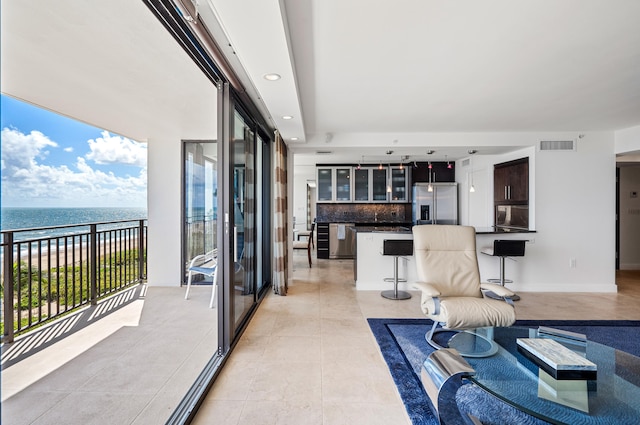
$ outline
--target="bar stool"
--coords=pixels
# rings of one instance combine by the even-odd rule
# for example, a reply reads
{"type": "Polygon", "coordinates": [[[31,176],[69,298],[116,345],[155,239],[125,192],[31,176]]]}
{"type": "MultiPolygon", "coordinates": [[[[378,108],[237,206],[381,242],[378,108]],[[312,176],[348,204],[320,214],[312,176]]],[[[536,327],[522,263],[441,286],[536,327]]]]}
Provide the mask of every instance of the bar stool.
{"type": "Polygon", "coordinates": [[[413,240],[383,240],[383,250],[382,254],[386,256],[394,256],[394,278],[384,278],[384,282],[394,282],[394,290],[381,291],[381,296],[388,299],[397,300],[411,299],[411,294],[405,291],[398,291],[398,282],[406,282],[406,279],[400,279],[398,276],[398,261],[399,257],[409,256],[413,256],[413,240]]]}
{"type": "MultiPolygon", "coordinates": [[[[481,251],[483,254],[500,258],[500,279],[487,279],[488,282],[497,283],[504,287],[506,283],[512,283],[513,281],[505,278],[505,259],[508,257],[523,257],[525,254],[525,246],[526,240],[494,240],[493,247],[483,248],[481,251]]],[[[485,292],[486,297],[497,299],[503,299],[490,291],[485,292]]],[[[516,301],[521,298],[516,294],[511,300],[516,301]]]]}

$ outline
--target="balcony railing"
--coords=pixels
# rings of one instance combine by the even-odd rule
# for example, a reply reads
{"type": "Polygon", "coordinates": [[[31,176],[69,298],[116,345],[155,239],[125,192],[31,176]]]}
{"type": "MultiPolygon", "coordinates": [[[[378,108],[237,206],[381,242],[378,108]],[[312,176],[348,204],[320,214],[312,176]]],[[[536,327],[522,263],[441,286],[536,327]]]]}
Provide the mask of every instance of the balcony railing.
{"type": "Polygon", "coordinates": [[[2,310],[3,342],[12,342],[15,335],[83,306],[97,303],[98,299],[146,279],[146,257],[147,233],[146,220],[142,219],[2,231],[2,310]]]}

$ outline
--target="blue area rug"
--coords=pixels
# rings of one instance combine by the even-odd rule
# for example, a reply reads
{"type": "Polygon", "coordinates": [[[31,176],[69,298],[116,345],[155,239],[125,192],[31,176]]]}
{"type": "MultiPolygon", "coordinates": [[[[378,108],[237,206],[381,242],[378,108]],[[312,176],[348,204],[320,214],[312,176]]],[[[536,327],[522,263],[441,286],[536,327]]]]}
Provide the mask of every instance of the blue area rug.
{"type": "MultiPolygon", "coordinates": [[[[420,380],[420,371],[423,361],[434,349],[426,343],[424,336],[434,323],[428,319],[368,319],[370,327],[378,343],[413,425],[438,425],[438,421],[420,380]]],[[[565,320],[537,321],[528,320],[515,322],[514,326],[532,327],[545,326],[585,334],[589,340],[604,344],[640,357],[640,321],[621,321],[605,320],[571,321],[565,320]]],[[[542,423],[536,419],[527,423],[542,423]]]]}

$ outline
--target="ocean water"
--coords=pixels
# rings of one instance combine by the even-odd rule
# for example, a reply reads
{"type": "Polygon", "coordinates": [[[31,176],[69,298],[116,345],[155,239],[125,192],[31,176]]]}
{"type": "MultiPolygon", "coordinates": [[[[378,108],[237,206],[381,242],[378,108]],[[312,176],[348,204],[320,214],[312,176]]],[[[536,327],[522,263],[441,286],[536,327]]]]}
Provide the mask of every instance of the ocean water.
{"type": "MultiPolygon", "coordinates": [[[[147,208],[1,208],[0,213],[1,231],[25,229],[39,229],[16,233],[16,240],[23,240],[41,237],[67,235],[88,230],[88,226],[84,226],[59,229],[41,229],[47,227],[86,224],[90,223],[109,222],[125,220],[147,219],[147,208]]],[[[126,225],[130,227],[131,223],[125,223],[120,225],[116,224],[111,225],[110,228],[115,228],[126,225]]]]}

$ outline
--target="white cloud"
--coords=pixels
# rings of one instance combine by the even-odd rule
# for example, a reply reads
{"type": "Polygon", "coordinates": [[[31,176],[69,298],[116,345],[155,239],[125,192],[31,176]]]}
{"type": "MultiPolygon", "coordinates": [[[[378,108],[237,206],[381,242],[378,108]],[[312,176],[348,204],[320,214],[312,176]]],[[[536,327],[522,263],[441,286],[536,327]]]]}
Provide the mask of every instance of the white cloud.
{"type": "Polygon", "coordinates": [[[10,165],[20,168],[28,168],[32,166],[37,158],[43,158],[47,155],[46,147],[56,147],[59,145],[38,131],[33,131],[28,134],[23,134],[18,130],[10,128],[4,128],[1,133],[2,151],[2,155],[5,167],[10,165]]]}
{"type": "Polygon", "coordinates": [[[147,156],[147,149],[145,145],[117,135],[110,135],[107,131],[103,131],[100,138],[92,139],[88,140],[90,151],[85,158],[93,161],[98,164],[120,164],[133,165],[142,167],[146,166],[147,156]]]}
{"type": "Polygon", "coordinates": [[[67,147],[63,149],[66,152],[73,152],[74,148],[73,150],[73,147],[67,147]]]}
{"type": "Polygon", "coordinates": [[[35,205],[54,206],[144,206],[146,202],[146,166],[141,168],[138,176],[117,176],[113,173],[93,169],[83,157],[78,157],[76,163],[72,165],[53,166],[43,163],[46,158],[46,148],[59,146],[39,132],[34,131],[29,134],[24,134],[14,129],[4,128],[2,132],[2,203],[8,206],[31,206],[35,205]]]}

